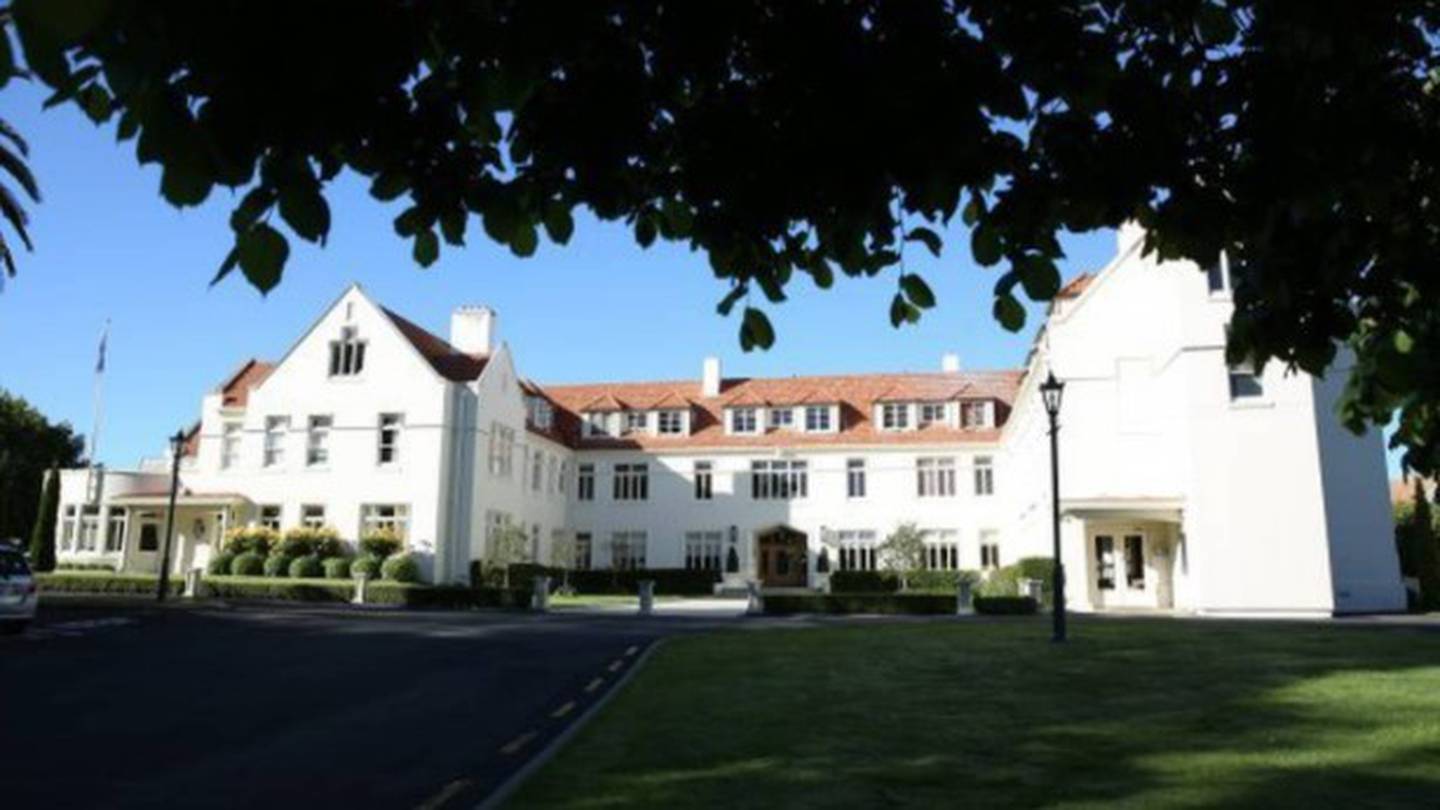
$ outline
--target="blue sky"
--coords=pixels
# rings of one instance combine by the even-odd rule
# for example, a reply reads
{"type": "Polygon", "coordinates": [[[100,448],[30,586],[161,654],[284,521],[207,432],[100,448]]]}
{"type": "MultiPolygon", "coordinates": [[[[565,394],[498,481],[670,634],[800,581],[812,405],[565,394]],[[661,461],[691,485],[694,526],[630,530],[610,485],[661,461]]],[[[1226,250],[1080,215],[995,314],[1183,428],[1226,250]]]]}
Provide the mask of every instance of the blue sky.
{"type": "MultiPolygon", "coordinates": [[[[200,398],[247,357],[277,358],[347,283],[358,281],[379,301],[443,336],[454,305],[485,303],[499,311],[501,337],[510,343],[522,373],[543,383],[695,377],[706,354],[719,354],[727,376],[938,369],[942,353],[955,350],[967,369],[1015,367],[1022,361],[1040,312],[1033,308],[1025,331],[1007,334],[989,316],[996,269],[979,268],[969,257],[968,236],[957,222],[938,261],[916,244],[906,250],[906,264],[927,277],[940,302],[917,326],[891,329],[886,310],[896,285],[893,271],[874,279],[841,279],[827,292],[800,278],[784,304],[766,307],[779,333],[773,350],[746,354],[737,346],[738,319],[717,316],[713,307],[727,289],[711,275],[704,255],[664,242],[641,250],[626,227],[581,215],[569,246],[542,245],[536,255],[522,260],[489,242],[472,219],[466,249],[443,249],[441,261],[422,271],[409,259],[410,244],[395,236],[390,222],[399,208],[372,201],[355,177],[342,177],[329,194],[334,224],[325,249],[291,239],[292,255],[282,284],[264,298],[237,273],[213,288],[208,283],[231,244],[227,218],[237,198],[221,189],[199,208],[175,210],[158,195],[159,170],[136,164],[133,143],[116,144],[112,126],[97,128],[70,107],[41,111],[42,94],[16,81],[0,97],[0,114],[27,137],[44,201],[30,207],[35,252],[19,255],[20,271],[0,295],[0,386],[24,397],[52,418],[90,432],[96,347],[103,322],[112,319],[100,458],[111,466],[127,466],[163,448],[163,437],[196,419],[200,398]]],[[[1114,234],[1107,231],[1066,238],[1065,277],[1103,265],[1114,252],[1114,234]]]]}

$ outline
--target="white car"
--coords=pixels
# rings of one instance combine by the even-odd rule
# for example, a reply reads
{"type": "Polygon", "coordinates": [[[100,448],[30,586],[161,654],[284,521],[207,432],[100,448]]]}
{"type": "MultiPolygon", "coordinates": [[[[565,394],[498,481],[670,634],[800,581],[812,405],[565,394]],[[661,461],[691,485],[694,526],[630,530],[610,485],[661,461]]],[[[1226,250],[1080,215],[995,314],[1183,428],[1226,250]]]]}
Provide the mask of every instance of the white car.
{"type": "Polygon", "coordinates": [[[37,586],[24,555],[20,551],[0,544],[0,633],[19,633],[34,619],[39,599],[37,586]]]}

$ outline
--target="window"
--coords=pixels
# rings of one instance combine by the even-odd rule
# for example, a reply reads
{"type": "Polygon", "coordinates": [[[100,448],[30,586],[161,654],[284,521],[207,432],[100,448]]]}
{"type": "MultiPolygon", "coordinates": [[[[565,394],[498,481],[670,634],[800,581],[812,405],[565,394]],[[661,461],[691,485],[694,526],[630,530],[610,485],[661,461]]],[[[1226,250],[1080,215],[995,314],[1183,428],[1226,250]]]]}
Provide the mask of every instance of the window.
{"type": "Polygon", "coordinates": [[[922,457],[916,459],[917,487],[918,497],[947,497],[954,496],[956,492],[955,469],[955,459],[948,457],[922,457]]]}
{"type": "Polygon", "coordinates": [[[349,376],[358,375],[363,369],[366,343],[358,339],[356,327],[351,326],[342,327],[340,340],[330,342],[330,357],[329,372],[330,376],[349,376]]]}
{"type": "Polygon", "coordinates": [[[909,423],[909,412],[908,405],[904,403],[884,403],[881,407],[881,425],[883,430],[903,430],[907,428],[909,423]]]}
{"type": "Polygon", "coordinates": [[[158,550],[159,544],[159,528],[157,523],[153,522],[145,522],[140,525],[139,550],[143,552],[154,552],[158,550]]]}
{"type": "Polygon", "coordinates": [[[1264,390],[1261,378],[1252,362],[1246,361],[1229,367],[1228,371],[1229,393],[1231,401],[1260,398],[1264,396],[1264,390]]]}
{"type": "Polygon", "coordinates": [[[1113,537],[1108,535],[1096,535],[1094,539],[1096,568],[1097,568],[1097,587],[1101,590],[1113,590],[1115,586],[1115,565],[1114,542],[1113,537]]]}
{"type": "Polygon", "coordinates": [[[666,410],[657,412],[657,431],[663,435],[678,435],[684,433],[684,412],[677,410],[666,410]]]}
{"type": "Polygon", "coordinates": [[[847,478],[847,498],[866,498],[866,464],[864,459],[848,459],[846,464],[847,478]]]}
{"type": "Polygon", "coordinates": [[[593,501],[595,490],[595,471],[594,464],[582,463],[577,466],[577,490],[576,495],[578,501],[593,501]]]}
{"type": "Polygon", "coordinates": [[[489,454],[489,467],[491,474],[500,477],[509,477],[513,469],[514,429],[492,421],[491,428],[489,454]]]}
{"type": "Polygon", "coordinates": [[[685,568],[692,570],[706,570],[719,571],[721,567],[721,548],[723,536],[722,531],[693,531],[685,533],[685,568]]]}
{"type": "Polygon", "coordinates": [[[494,509],[486,511],[486,522],[485,537],[487,549],[493,549],[496,539],[500,532],[511,524],[510,514],[494,509]]]}
{"type": "Polygon", "coordinates": [[[560,490],[560,464],[559,459],[555,456],[548,456],[546,468],[546,494],[551,495],[560,490]]]}
{"type": "Polygon", "coordinates": [[[918,426],[923,428],[932,424],[946,422],[946,407],[945,403],[940,403],[929,402],[918,405],[918,426]]]}
{"type": "Polygon", "coordinates": [[[737,434],[746,434],[755,433],[757,429],[757,411],[753,408],[738,408],[730,411],[730,418],[731,432],[737,434]]]}
{"type": "Polygon", "coordinates": [[[1124,540],[1125,562],[1127,586],[1133,590],[1143,590],[1145,586],[1145,578],[1143,544],[1143,537],[1139,535],[1125,535],[1124,540]]]}
{"type": "Polygon", "coordinates": [[[623,413],[623,433],[627,434],[647,432],[648,428],[648,413],[644,411],[627,411],[623,413]]]}
{"type": "Polygon", "coordinates": [[[223,428],[221,454],[221,469],[228,469],[238,464],[243,426],[241,422],[225,422],[223,428]]]}
{"type": "Polygon", "coordinates": [[[982,401],[967,401],[961,403],[961,423],[963,428],[985,428],[991,426],[989,416],[990,410],[987,403],[982,401]]]}
{"type": "Polygon", "coordinates": [[[768,414],[768,427],[776,429],[785,428],[789,428],[793,427],[794,419],[794,413],[792,409],[786,408],[776,408],[770,410],[768,414]]]}
{"type": "Polygon", "coordinates": [[[549,429],[553,423],[553,408],[550,402],[541,396],[526,396],[527,416],[530,422],[540,429],[549,429]]]}
{"type": "Polygon", "coordinates": [[[301,509],[301,526],[307,528],[323,528],[326,524],[326,510],[324,505],[319,505],[312,504],[308,505],[303,505],[301,509]]]}
{"type": "Polygon", "coordinates": [[[611,534],[611,567],[618,570],[634,570],[646,568],[646,531],[618,531],[611,534]]]}
{"type": "Polygon", "coordinates": [[[931,529],[922,531],[925,543],[923,564],[927,570],[935,570],[950,571],[959,570],[959,555],[958,532],[953,529],[931,529]]]}
{"type": "Polygon", "coordinates": [[[839,548],[839,571],[872,571],[877,569],[877,533],[872,530],[838,530],[835,535],[839,548]]]}
{"type": "Polygon", "coordinates": [[[619,501],[627,501],[646,500],[648,496],[648,465],[644,463],[614,464],[613,487],[613,499],[619,501]]]}
{"type": "Polygon", "coordinates": [[[281,505],[261,505],[259,512],[259,516],[257,520],[257,525],[264,528],[279,531],[281,526],[281,505]]]}
{"type": "Polygon", "coordinates": [[[119,552],[123,550],[127,524],[127,511],[121,507],[110,507],[108,513],[107,529],[105,540],[105,552],[119,552]]]}
{"type": "Polygon", "coordinates": [[[780,499],[803,498],[808,495],[808,464],[804,461],[771,460],[767,461],[752,461],[752,498],[757,499],[780,499]]]}
{"type": "Polygon", "coordinates": [[[558,494],[563,495],[567,494],[568,490],[569,462],[565,460],[560,460],[556,483],[558,494]]]}
{"type": "Polygon", "coordinates": [[[409,516],[408,505],[402,504],[364,504],[361,508],[361,518],[360,533],[362,537],[377,532],[389,532],[403,540],[408,536],[408,520],[409,516]]]}
{"type": "Polygon", "coordinates": [[[403,426],[403,415],[394,413],[379,414],[378,432],[377,463],[382,465],[395,463],[399,460],[400,438],[403,426]]]}
{"type": "Polygon", "coordinates": [[[1222,252],[1215,260],[1204,268],[1208,291],[1212,294],[1223,293],[1229,289],[1229,276],[1225,254],[1222,252]]]}
{"type": "Polygon", "coordinates": [[[592,535],[587,532],[580,532],[575,535],[572,560],[574,569],[579,570],[589,570],[592,566],[592,535]]]}
{"type": "Polygon", "coordinates": [[[609,435],[609,431],[608,422],[609,414],[604,412],[587,412],[584,416],[587,435],[594,436],[605,436],[609,435]]]}
{"type": "Polygon", "coordinates": [[[269,416],[265,421],[264,449],[263,462],[266,467],[278,466],[284,463],[285,439],[289,429],[290,421],[289,416],[269,416]]]}
{"type": "Polygon", "coordinates": [[[64,510],[64,516],[61,526],[60,551],[70,551],[74,548],[77,526],[77,516],[78,510],[75,505],[67,505],[64,510]]]}
{"type": "Polygon", "coordinates": [[[974,490],[976,495],[985,496],[993,495],[994,489],[994,474],[991,456],[976,456],[973,461],[974,490]]]}
{"type": "Polygon", "coordinates": [[[327,464],[329,460],[329,438],[333,423],[332,416],[311,416],[308,423],[307,446],[307,453],[306,460],[308,466],[318,466],[327,464]]]}
{"type": "Polygon", "coordinates": [[[709,461],[695,461],[694,466],[694,497],[698,500],[711,500],[713,496],[713,464],[709,461]]]}
{"type": "Polygon", "coordinates": [[[97,550],[99,531],[99,508],[95,505],[85,505],[81,510],[79,529],[78,551],[93,551],[97,550]]]}
{"type": "Polygon", "coordinates": [[[997,543],[991,542],[982,542],[980,546],[981,562],[982,569],[991,570],[1000,568],[1000,562],[999,547],[997,543]]]}
{"type": "Polygon", "coordinates": [[[810,432],[827,432],[831,430],[831,411],[830,406],[807,406],[805,410],[805,431],[810,432]]]}
{"type": "Polygon", "coordinates": [[[544,471],[544,456],[543,451],[537,449],[532,458],[530,474],[531,482],[531,488],[533,492],[540,492],[542,486],[544,471]]]}

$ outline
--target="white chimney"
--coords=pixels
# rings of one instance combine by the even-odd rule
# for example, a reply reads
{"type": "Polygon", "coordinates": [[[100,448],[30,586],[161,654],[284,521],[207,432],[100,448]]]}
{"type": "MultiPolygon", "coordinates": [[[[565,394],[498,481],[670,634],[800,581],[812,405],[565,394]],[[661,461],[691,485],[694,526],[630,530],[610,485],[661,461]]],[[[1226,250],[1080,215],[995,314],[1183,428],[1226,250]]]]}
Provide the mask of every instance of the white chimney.
{"type": "Polygon", "coordinates": [[[958,373],[960,370],[960,359],[957,353],[945,353],[942,357],[942,371],[948,373],[958,373]]]}
{"type": "Polygon", "coordinates": [[[469,354],[488,355],[492,353],[494,347],[498,316],[491,308],[483,306],[465,306],[455,309],[452,314],[449,343],[458,350],[469,354]]]}
{"type": "Polygon", "coordinates": [[[705,358],[703,363],[701,392],[703,397],[714,397],[720,395],[721,379],[721,360],[717,357],[711,356],[705,358]]]}

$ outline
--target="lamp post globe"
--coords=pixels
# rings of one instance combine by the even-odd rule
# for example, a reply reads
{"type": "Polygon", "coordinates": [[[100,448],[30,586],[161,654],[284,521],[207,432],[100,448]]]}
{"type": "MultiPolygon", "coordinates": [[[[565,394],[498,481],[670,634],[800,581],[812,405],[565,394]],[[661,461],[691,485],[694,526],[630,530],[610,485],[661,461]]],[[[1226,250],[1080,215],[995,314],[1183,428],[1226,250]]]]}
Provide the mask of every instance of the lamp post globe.
{"type": "Polygon", "coordinates": [[[1052,574],[1052,642],[1063,643],[1067,637],[1065,605],[1065,574],[1061,554],[1061,544],[1058,453],[1058,416],[1062,402],[1065,384],[1056,378],[1052,370],[1039,388],[1049,421],[1049,432],[1051,456],[1053,569],[1052,574]]]}

